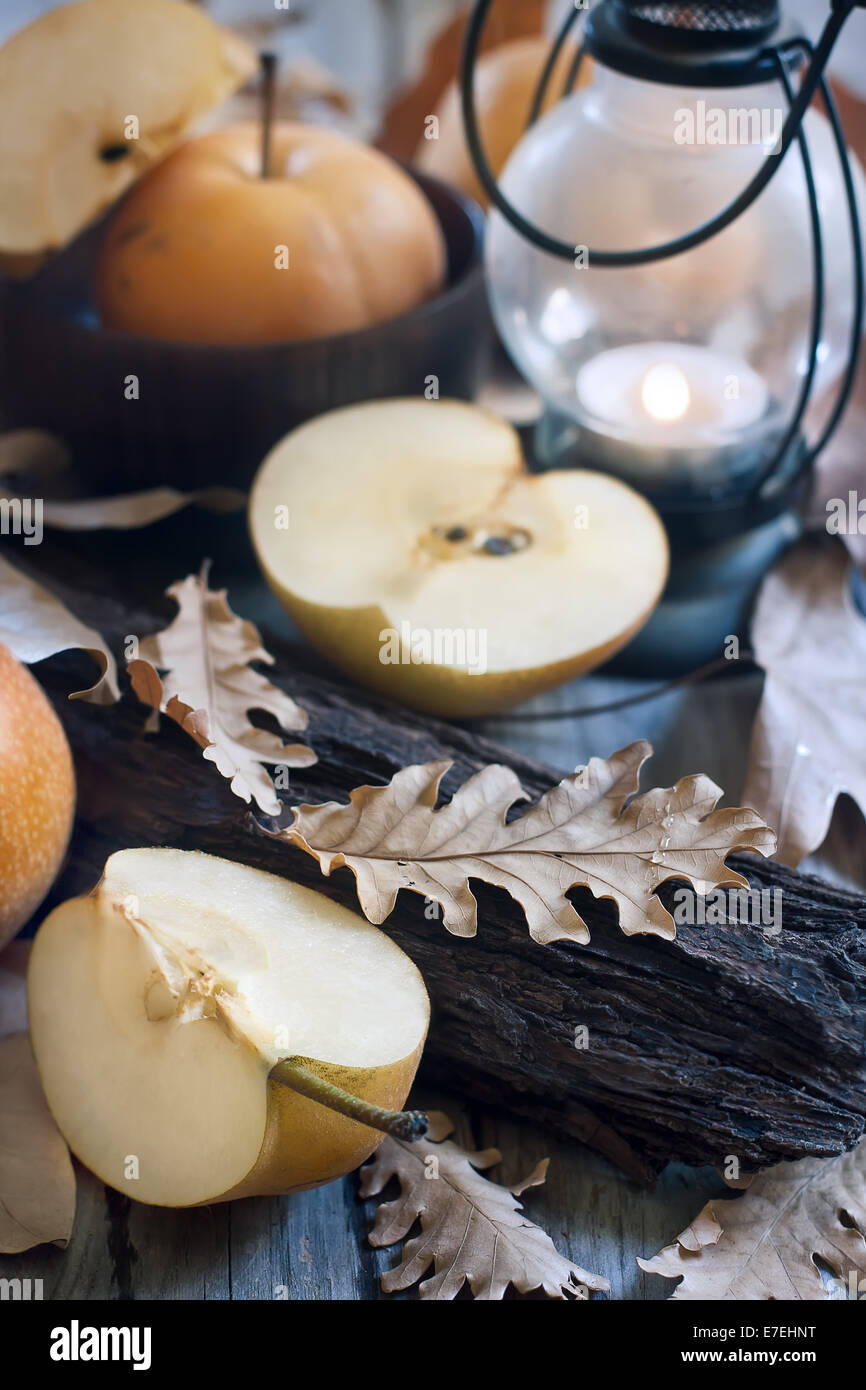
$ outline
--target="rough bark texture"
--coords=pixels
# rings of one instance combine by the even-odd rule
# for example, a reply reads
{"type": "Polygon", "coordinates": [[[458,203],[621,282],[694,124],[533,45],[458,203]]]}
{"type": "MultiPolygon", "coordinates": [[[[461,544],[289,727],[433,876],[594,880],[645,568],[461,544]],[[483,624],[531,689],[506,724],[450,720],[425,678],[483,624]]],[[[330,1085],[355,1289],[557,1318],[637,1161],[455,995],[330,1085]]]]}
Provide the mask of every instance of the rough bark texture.
{"type": "MultiPolygon", "coordinates": [[[[866,1063],[864,1059],[866,901],[754,856],[731,859],[755,886],[782,888],[784,931],[775,939],[752,925],[682,927],[675,943],[620,934],[612,905],[581,895],[580,904],[593,936],[591,946],[536,946],[518,911],[504,894],[477,884],[481,926],[475,940],[456,939],[425,915],[422,899],[404,892],[385,928],[420,966],[432,997],[433,1021],[423,1069],[426,1081],[516,1112],[594,1145],[644,1182],[667,1160],[720,1164],[733,1154],[747,1168],[810,1155],[831,1155],[852,1146],[866,1129],[866,1063]],[[589,1026],[589,1049],[574,1048],[575,1028],[589,1026]]],[[[130,694],[118,707],[103,709],[64,700],[70,686],[55,660],[39,673],[52,690],[75,752],[79,781],[79,819],[70,859],[54,899],[91,887],[109,853],[122,845],[169,844],[225,856],[292,877],[355,908],[354,882],[346,869],[325,880],[309,855],[262,835],[246,809],[189,739],[167,720],[156,737],[143,734],[145,711],[130,694]]],[[[442,790],[447,798],[470,773],[491,760],[509,763],[533,799],[563,775],[482,740],[471,731],[395,708],[300,669],[305,655],[271,645],[279,661],[270,676],[307,709],[318,764],[292,773],[286,802],[344,800],[355,785],[384,782],[405,764],[447,757],[455,761],[442,790]]],[[[65,591],[75,611],[117,645],[124,634],[151,632],[166,619],[126,610],[114,600],[65,591]]]]}

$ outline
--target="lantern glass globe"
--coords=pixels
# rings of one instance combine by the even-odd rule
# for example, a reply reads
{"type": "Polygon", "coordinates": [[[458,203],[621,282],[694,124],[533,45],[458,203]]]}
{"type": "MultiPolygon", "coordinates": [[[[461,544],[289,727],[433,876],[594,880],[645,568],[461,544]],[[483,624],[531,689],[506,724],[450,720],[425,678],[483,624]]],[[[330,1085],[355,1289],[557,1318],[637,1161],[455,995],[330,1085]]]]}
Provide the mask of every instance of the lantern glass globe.
{"type": "MultiPolygon", "coordinates": [[[[652,468],[664,467],[673,478],[714,458],[726,474],[738,467],[737,460],[769,455],[791,416],[808,363],[812,288],[812,243],[805,174],[794,145],[765,191],[733,225],[694,250],[654,264],[622,269],[593,267],[591,251],[641,248],[677,238],[716,216],[743,189],[775,146],[787,109],[782,87],[774,84],[735,89],[699,90],[638,81],[595,64],[592,84],[560,102],[523,137],[502,173],[501,188],[514,207],[539,227],[576,247],[574,264],[543,252],[519,235],[498,211],[491,215],[486,254],[490,300],[499,331],[516,365],[558,416],[628,447],[649,448],[652,468]]],[[[844,369],[852,324],[852,248],[844,184],[828,121],[812,110],[805,123],[818,193],[824,241],[826,302],[815,397],[835,383],[844,369]]],[[[861,218],[866,210],[866,188],[859,165],[852,158],[861,218]]],[[[634,455],[624,473],[641,473],[634,455]]]]}

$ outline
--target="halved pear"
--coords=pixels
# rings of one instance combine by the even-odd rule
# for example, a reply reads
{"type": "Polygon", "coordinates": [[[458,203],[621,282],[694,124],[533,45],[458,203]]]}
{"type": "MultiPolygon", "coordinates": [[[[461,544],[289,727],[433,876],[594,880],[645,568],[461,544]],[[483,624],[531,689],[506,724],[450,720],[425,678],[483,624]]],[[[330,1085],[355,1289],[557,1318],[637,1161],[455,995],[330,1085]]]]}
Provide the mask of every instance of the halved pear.
{"type": "Polygon", "coordinates": [[[302,1059],[309,1074],[389,1112],[403,1105],[420,1059],[430,1011],[426,990],[417,968],[386,934],[325,896],[279,877],[209,855],[166,849],[136,849],[113,854],[94,893],[58,906],[40,927],[32,950],[28,980],[31,1038],[48,1105],[73,1152],[106,1183],[143,1202],[178,1207],[259,1194],[279,1194],[328,1182],[358,1167],[381,1141],[382,1133],[290,1089],[270,1074],[284,1058],[302,1059]]]}
{"type": "Polygon", "coordinates": [[[174,0],[83,0],[50,11],[11,37],[0,49],[0,253],[22,258],[21,266],[31,268],[37,254],[64,245],[133,182],[143,170],[166,152],[198,118],[242,85],[256,68],[255,55],[243,39],[217,26],[199,7],[174,0]]]}
{"type": "Polygon", "coordinates": [[[486,411],[457,401],[413,399],[376,402],[335,410],[293,431],[270,452],[256,477],[250,503],[251,534],[265,577],[310,642],[354,679],[416,708],[447,716],[483,715],[502,709],[596,667],[619,650],[649,617],[665,586],[668,568],[668,539],[658,514],[640,494],[608,475],[578,469],[530,475],[515,430],[486,411]]]}

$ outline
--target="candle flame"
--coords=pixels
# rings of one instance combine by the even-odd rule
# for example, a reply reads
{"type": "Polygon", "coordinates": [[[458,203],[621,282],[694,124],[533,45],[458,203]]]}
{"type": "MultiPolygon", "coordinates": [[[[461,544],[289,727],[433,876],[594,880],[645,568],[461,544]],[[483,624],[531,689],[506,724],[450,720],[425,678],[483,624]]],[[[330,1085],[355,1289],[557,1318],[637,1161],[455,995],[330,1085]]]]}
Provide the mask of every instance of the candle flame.
{"type": "Polygon", "coordinates": [[[649,415],[659,422],[671,422],[679,420],[686,414],[692,399],[687,378],[680,368],[672,364],[657,364],[649,370],[644,378],[641,395],[644,407],[649,415]]]}

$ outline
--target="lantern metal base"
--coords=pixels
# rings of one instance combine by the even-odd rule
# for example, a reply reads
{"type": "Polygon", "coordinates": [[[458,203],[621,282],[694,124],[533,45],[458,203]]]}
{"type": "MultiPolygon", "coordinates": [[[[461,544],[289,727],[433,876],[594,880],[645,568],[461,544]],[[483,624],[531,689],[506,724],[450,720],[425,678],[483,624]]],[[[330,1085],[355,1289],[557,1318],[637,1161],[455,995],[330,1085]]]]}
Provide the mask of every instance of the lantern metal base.
{"type": "Polygon", "coordinates": [[[793,509],[742,536],[689,551],[672,552],[668,584],[660,604],[642,630],[607,669],[623,674],[653,678],[678,676],[726,655],[732,637],[738,637],[742,651],[749,647],[749,617],[760,582],[785,551],[802,533],[802,518],[793,509]]]}

